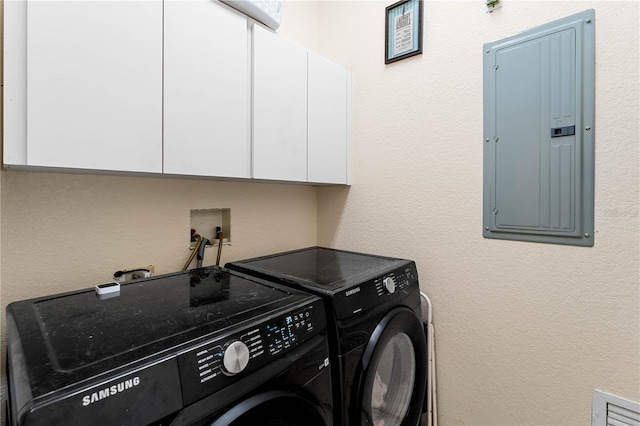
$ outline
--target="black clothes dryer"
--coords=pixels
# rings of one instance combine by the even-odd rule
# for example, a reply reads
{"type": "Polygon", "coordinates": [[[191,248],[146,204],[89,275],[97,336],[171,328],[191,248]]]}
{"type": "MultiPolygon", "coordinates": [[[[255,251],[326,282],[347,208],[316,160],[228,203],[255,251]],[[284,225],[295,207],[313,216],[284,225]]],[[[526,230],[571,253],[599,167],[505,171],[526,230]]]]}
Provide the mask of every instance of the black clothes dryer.
{"type": "Polygon", "coordinates": [[[144,279],[122,285],[119,292],[100,296],[91,289],[12,303],[7,307],[8,393],[9,425],[85,426],[93,424],[102,426],[179,425],[247,426],[252,425],[321,426],[332,425],[331,374],[324,307],[320,297],[219,268],[212,267],[144,279]]]}
{"type": "Polygon", "coordinates": [[[299,250],[230,263],[225,267],[323,296],[327,312],[334,380],[341,385],[334,393],[335,423],[346,426],[364,425],[383,426],[417,426],[423,409],[427,379],[427,362],[426,345],[422,322],[420,292],[415,263],[411,261],[318,247],[299,250]]]}

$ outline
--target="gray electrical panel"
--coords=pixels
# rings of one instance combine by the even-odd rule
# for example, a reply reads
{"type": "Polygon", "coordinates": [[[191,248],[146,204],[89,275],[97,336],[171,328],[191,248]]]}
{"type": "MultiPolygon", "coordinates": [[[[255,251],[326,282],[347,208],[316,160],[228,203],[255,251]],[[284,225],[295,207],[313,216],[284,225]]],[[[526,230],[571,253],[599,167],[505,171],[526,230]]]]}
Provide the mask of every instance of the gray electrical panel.
{"type": "Polygon", "coordinates": [[[484,69],[483,236],[491,238],[586,246],[593,246],[594,178],[594,115],[595,11],[588,10],[483,46],[484,69]]]}

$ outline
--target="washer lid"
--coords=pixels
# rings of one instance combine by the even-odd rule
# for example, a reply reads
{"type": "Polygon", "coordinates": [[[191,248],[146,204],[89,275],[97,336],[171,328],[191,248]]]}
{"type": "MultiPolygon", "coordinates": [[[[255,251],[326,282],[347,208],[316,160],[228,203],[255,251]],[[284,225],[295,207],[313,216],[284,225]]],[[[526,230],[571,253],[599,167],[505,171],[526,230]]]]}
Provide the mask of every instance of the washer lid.
{"type": "Polygon", "coordinates": [[[148,360],[171,351],[179,351],[194,340],[223,330],[235,324],[275,312],[311,297],[306,294],[214,268],[203,268],[186,272],[160,276],[122,285],[118,296],[100,299],[93,290],[63,294],[13,303],[6,310],[15,322],[15,329],[7,339],[19,342],[35,396],[93,377],[144,359],[148,360]]]}
{"type": "Polygon", "coordinates": [[[303,282],[312,287],[331,291],[362,282],[411,262],[406,260],[318,247],[311,247],[305,249],[283,253],[237,262],[227,265],[227,267],[249,273],[259,272],[262,277],[275,276],[297,282],[303,282]]]}

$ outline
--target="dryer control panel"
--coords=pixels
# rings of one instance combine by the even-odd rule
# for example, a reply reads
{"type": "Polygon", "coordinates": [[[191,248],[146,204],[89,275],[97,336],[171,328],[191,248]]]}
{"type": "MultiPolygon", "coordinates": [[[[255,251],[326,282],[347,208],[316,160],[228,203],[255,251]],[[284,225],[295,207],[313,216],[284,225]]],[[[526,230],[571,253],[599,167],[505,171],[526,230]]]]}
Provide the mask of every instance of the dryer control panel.
{"type": "Polygon", "coordinates": [[[403,295],[412,291],[418,285],[418,279],[417,270],[414,262],[409,261],[407,264],[388,273],[379,276],[375,278],[353,286],[335,294],[334,300],[336,316],[340,319],[344,319],[360,313],[372,308],[389,299],[403,295]]]}
{"type": "Polygon", "coordinates": [[[326,322],[322,302],[317,301],[250,325],[239,332],[202,343],[178,357],[184,403],[190,404],[226,386],[269,363],[315,335],[326,327],[326,322]]]}

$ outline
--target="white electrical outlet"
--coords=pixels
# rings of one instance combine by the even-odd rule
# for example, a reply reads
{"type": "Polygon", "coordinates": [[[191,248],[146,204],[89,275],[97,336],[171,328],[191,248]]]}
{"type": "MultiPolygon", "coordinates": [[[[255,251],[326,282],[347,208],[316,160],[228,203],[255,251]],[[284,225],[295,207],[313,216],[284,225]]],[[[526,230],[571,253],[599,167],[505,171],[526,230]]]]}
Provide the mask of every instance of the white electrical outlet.
{"type": "Polygon", "coordinates": [[[113,279],[117,282],[123,282],[145,278],[150,277],[154,275],[154,265],[145,265],[140,267],[125,269],[114,272],[113,279]]]}

